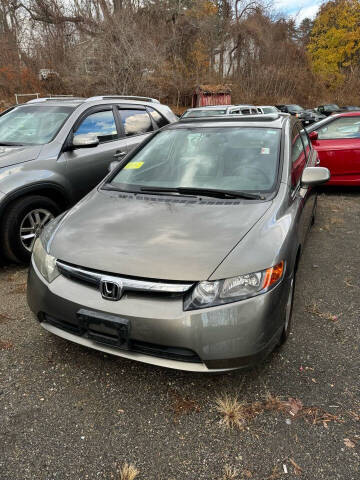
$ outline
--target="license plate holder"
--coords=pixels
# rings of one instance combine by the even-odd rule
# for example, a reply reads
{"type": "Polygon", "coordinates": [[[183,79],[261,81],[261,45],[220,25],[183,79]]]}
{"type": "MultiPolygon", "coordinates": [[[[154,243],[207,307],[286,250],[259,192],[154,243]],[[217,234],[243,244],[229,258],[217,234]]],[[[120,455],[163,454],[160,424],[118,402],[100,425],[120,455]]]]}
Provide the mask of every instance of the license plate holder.
{"type": "Polygon", "coordinates": [[[113,346],[125,350],[129,350],[129,342],[131,325],[129,320],[115,315],[83,309],[80,309],[77,314],[81,334],[86,336],[90,339],[100,343],[113,346]]]}

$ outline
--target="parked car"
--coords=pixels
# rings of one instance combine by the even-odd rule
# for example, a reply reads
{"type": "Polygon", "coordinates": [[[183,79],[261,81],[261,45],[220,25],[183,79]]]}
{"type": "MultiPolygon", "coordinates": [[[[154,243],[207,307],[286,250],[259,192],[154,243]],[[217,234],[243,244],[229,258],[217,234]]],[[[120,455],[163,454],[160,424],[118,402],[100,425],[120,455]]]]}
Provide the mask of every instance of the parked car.
{"type": "Polygon", "coordinates": [[[177,120],[170,108],[146,97],[99,96],[86,99],[38,99],[13,108],[0,117],[0,248],[7,258],[13,261],[21,262],[29,260],[36,235],[45,224],[77,201],[92,189],[107,173],[111,162],[122,157],[144,140],[153,131],[177,120]]]}
{"type": "Polygon", "coordinates": [[[228,113],[227,112],[229,107],[228,105],[218,105],[216,106],[212,106],[200,107],[190,108],[185,111],[180,118],[189,118],[204,117],[224,115],[228,113]]]}
{"type": "Polygon", "coordinates": [[[341,112],[341,110],[339,106],[335,104],[326,104],[328,105],[324,105],[316,107],[316,109],[319,113],[324,115],[325,116],[329,116],[335,113],[337,113],[341,112]]]}
{"type": "Polygon", "coordinates": [[[310,125],[319,121],[325,118],[327,118],[322,114],[321,114],[315,110],[309,109],[302,111],[298,116],[298,118],[302,121],[303,125],[310,125]]]}
{"type": "Polygon", "coordinates": [[[255,115],[259,113],[257,107],[253,105],[234,105],[230,107],[229,108],[227,113],[229,114],[242,115],[255,115]]]}
{"type": "Polygon", "coordinates": [[[327,185],[360,186],[360,112],[348,112],[328,117],[324,120],[308,128],[309,135],[311,139],[313,146],[318,152],[321,165],[328,168],[331,173],[331,178],[327,185]]]}
{"type": "Polygon", "coordinates": [[[216,106],[211,106],[191,108],[185,111],[181,117],[182,118],[193,118],[206,117],[228,115],[233,114],[242,115],[257,114],[258,112],[256,107],[251,105],[218,105],[216,106]]]}
{"type": "Polygon", "coordinates": [[[54,334],[82,345],[123,357],[162,366],[199,372],[218,371],[248,366],[258,362],[289,336],[296,274],[306,235],[315,215],[316,192],[312,187],[328,180],[329,170],[315,166],[317,155],[300,123],[292,117],[279,114],[271,116],[224,116],[217,118],[187,118],[157,131],[118,165],[105,180],[75,207],[50,223],[35,243],[28,281],[28,303],[40,325],[54,334]]]}
{"type": "Polygon", "coordinates": [[[274,106],[257,106],[258,113],[265,114],[267,114],[278,113],[280,110],[274,106]]]}
{"type": "Polygon", "coordinates": [[[291,104],[287,105],[276,105],[276,108],[280,111],[284,113],[288,113],[295,116],[299,116],[304,110],[303,107],[300,106],[295,104],[291,104]]]}
{"type": "Polygon", "coordinates": [[[342,112],[353,111],[360,111],[360,107],[358,106],[344,106],[340,107],[340,108],[342,112]]]}

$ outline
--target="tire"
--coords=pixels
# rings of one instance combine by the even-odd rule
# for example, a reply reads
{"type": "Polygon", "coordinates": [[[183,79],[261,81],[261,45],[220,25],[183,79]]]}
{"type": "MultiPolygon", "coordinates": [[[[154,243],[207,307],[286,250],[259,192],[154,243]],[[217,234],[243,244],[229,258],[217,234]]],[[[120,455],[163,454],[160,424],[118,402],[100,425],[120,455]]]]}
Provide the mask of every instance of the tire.
{"type": "Polygon", "coordinates": [[[15,201],[8,206],[1,225],[0,236],[0,242],[4,254],[8,260],[21,264],[29,262],[35,237],[48,222],[60,213],[60,209],[54,201],[46,197],[38,195],[30,195],[15,201]]]}
{"type": "Polygon", "coordinates": [[[311,221],[311,227],[314,226],[314,225],[316,221],[317,203],[317,199],[316,198],[311,221]]]}
{"type": "Polygon", "coordinates": [[[291,278],[291,282],[287,301],[285,309],[284,320],[284,327],[280,338],[279,345],[283,345],[289,337],[291,330],[292,321],[293,305],[294,301],[295,283],[295,271],[291,278]]]}

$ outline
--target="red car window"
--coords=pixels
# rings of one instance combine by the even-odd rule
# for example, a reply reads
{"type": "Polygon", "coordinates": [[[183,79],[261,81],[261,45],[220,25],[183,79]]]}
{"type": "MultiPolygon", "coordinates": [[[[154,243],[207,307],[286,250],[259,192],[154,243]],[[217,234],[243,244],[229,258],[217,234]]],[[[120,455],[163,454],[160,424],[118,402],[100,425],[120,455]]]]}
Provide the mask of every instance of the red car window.
{"type": "Polygon", "coordinates": [[[349,117],[341,117],[334,120],[330,122],[318,129],[318,139],[322,140],[354,138],[360,138],[360,116],[353,116],[349,117]]]}

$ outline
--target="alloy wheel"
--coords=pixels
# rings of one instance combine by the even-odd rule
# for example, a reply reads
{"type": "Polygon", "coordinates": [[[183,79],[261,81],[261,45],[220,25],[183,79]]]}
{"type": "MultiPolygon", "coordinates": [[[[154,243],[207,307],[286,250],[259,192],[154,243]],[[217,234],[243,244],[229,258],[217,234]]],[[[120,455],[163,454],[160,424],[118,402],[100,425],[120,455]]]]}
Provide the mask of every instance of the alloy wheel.
{"type": "Polygon", "coordinates": [[[26,214],[21,223],[20,228],[20,236],[21,242],[23,246],[27,251],[31,252],[33,248],[36,239],[40,234],[45,225],[55,217],[48,209],[38,208],[33,210],[26,214]]]}

